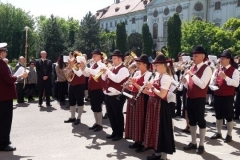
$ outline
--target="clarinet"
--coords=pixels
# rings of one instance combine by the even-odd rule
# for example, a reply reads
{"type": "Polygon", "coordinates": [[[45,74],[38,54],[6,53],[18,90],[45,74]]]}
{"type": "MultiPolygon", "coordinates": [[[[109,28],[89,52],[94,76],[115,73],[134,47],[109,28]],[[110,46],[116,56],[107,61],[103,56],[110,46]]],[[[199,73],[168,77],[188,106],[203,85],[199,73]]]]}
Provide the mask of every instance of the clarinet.
{"type": "MultiPolygon", "coordinates": [[[[123,95],[123,93],[125,90],[128,83],[128,81],[124,83],[123,86],[121,93],[121,94],[118,95],[116,99],[119,100],[120,100],[122,95],[123,95]]],[[[136,68],[129,78],[132,78],[136,72],[137,70],[136,68]]]]}
{"type": "MultiPolygon", "coordinates": [[[[130,104],[131,106],[135,106],[136,102],[140,95],[143,91],[145,88],[147,83],[145,83],[139,90],[139,91],[135,98],[133,98],[130,104]]],[[[155,78],[155,72],[152,72],[152,73],[148,80],[149,82],[154,76],[155,78]]]]}

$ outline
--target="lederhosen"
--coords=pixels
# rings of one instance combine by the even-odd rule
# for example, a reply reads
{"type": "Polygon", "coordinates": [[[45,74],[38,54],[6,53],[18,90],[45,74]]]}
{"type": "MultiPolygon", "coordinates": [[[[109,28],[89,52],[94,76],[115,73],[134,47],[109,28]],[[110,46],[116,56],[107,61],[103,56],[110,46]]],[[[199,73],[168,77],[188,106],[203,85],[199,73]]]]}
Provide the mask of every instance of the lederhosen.
{"type": "MultiPolygon", "coordinates": [[[[92,75],[89,76],[88,85],[89,95],[91,107],[91,110],[94,112],[102,112],[102,104],[104,100],[103,85],[103,81],[101,77],[100,76],[97,83],[95,80],[94,80],[92,75]]],[[[96,62],[92,67],[92,69],[94,69],[98,68],[98,66],[96,62]]]]}
{"type": "Polygon", "coordinates": [[[79,78],[76,74],[73,79],[70,83],[69,90],[69,105],[71,106],[75,106],[77,103],[77,106],[83,106],[84,104],[84,99],[85,83],[86,81],[85,76],[81,75],[79,78]]]}
{"type": "MultiPolygon", "coordinates": [[[[146,123],[145,127],[144,144],[145,148],[151,148],[155,150],[157,152],[163,152],[169,154],[173,154],[174,151],[175,153],[175,145],[173,133],[171,109],[167,101],[167,96],[163,99],[162,99],[154,93],[149,97],[147,108],[146,123]]],[[[153,85],[156,89],[160,90],[161,86],[161,76],[158,80],[154,80],[153,85]]]]}
{"type": "MultiPolygon", "coordinates": [[[[214,91],[214,96],[215,100],[214,103],[214,107],[216,114],[216,119],[218,120],[225,119],[229,122],[232,121],[233,117],[233,107],[235,92],[235,87],[231,86],[228,86],[225,80],[219,76],[217,75],[214,76],[217,76],[216,86],[220,87],[219,88],[218,90],[214,91]]],[[[231,77],[232,77],[235,69],[234,67],[230,66],[225,72],[226,76],[231,77]]],[[[221,70],[222,71],[224,70],[220,69],[219,71],[216,72],[216,74],[221,70]]]]}
{"type": "MultiPolygon", "coordinates": [[[[132,101],[132,99],[129,99],[127,103],[127,112],[126,119],[125,134],[125,138],[127,139],[131,139],[136,142],[143,142],[144,140],[144,139],[145,119],[146,115],[147,104],[149,96],[145,94],[141,93],[134,106],[131,105],[132,101]]],[[[136,83],[141,86],[143,86],[144,82],[144,78],[145,74],[143,74],[140,78],[136,79],[136,83]]],[[[134,98],[138,93],[138,89],[135,87],[133,87],[132,92],[131,92],[134,98]]]]}
{"type": "MultiPolygon", "coordinates": [[[[187,93],[187,109],[189,121],[189,124],[192,126],[196,126],[198,123],[199,128],[203,129],[206,128],[206,123],[204,113],[205,115],[205,108],[206,96],[208,88],[208,83],[204,89],[202,89],[195,84],[194,83],[191,77],[189,76],[188,90],[187,93]]],[[[204,63],[201,67],[195,74],[198,78],[201,78],[205,69],[206,69],[207,65],[205,64],[204,63]]],[[[192,73],[194,73],[194,67],[192,67],[191,70],[192,73]]]]}

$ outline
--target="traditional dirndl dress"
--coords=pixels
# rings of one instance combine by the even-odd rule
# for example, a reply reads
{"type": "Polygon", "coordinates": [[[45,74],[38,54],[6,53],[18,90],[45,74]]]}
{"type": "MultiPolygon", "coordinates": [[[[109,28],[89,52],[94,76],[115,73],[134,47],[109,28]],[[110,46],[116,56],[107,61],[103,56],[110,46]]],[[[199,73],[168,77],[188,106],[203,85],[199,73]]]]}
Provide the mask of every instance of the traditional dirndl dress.
{"type": "MultiPolygon", "coordinates": [[[[166,99],[167,98],[162,99],[158,96],[154,94],[152,94],[149,99],[147,107],[146,122],[145,127],[144,144],[145,148],[151,148],[155,150],[157,152],[163,152],[169,154],[173,154],[174,151],[175,153],[175,146],[173,133],[172,122],[172,118],[171,109],[166,99]]],[[[160,90],[160,81],[159,79],[154,81],[153,85],[155,88],[160,90]]]]}
{"type": "MultiPolygon", "coordinates": [[[[128,99],[127,106],[126,122],[125,129],[125,138],[127,139],[131,139],[136,142],[143,142],[144,140],[145,119],[146,115],[146,111],[147,103],[149,96],[145,94],[141,93],[139,97],[136,101],[135,105],[132,106],[131,104],[133,100],[134,99],[128,99]]],[[[144,79],[144,75],[137,79],[137,84],[141,86],[143,85],[144,79]]],[[[136,96],[138,92],[137,88],[134,87],[131,92],[134,98],[136,96]]]]}

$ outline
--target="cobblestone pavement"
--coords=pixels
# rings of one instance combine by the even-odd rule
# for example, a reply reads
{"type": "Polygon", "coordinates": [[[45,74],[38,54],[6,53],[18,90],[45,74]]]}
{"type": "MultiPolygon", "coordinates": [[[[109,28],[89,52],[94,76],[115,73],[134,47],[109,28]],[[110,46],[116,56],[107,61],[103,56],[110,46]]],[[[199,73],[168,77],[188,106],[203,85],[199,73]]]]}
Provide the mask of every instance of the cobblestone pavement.
{"type": "MultiPolygon", "coordinates": [[[[71,116],[69,110],[63,106],[62,107],[55,101],[52,102],[53,107],[47,107],[39,108],[36,102],[30,104],[18,105],[15,106],[11,138],[12,143],[17,147],[17,151],[13,152],[0,152],[0,160],[111,160],[120,159],[133,160],[146,159],[147,156],[152,154],[153,150],[149,150],[143,153],[137,153],[133,150],[128,148],[128,145],[133,142],[124,139],[117,142],[113,142],[105,138],[106,134],[110,134],[111,130],[109,126],[109,119],[103,120],[103,131],[101,131],[96,133],[87,129],[94,124],[94,117],[89,104],[86,103],[82,117],[82,124],[77,126],[76,127],[62,122],[71,116]]],[[[176,143],[176,153],[168,156],[168,159],[175,160],[240,160],[240,121],[234,121],[233,142],[227,144],[222,141],[224,140],[211,140],[210,138],[216,130],[215,125],[211,123],[215,121],[215,117],[212,116],[213,113],[207,105],[206,110],[207,129],[205,145],[206,152],[201,155],[196,155],[194,151],[188,152],[184,152],[182,149],[184,145],[189,143],[191,139],[190,135],[180,132],[185,126],[185,121],[181,118],[177,118],[174,120],[175,126],[174,134],[176,143]]],[[[227,128],[223,127],[223,135],[225,138],[227,128]]],[[[105,113],[105,107],[103,107],[103,113],[105,113]]]]}

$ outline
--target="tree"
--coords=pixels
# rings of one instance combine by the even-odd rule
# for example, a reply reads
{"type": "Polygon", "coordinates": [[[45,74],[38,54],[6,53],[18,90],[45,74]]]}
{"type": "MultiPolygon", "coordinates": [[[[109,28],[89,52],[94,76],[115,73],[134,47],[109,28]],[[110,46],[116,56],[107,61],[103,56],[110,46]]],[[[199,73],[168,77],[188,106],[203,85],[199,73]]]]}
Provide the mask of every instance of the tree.
{"type": "Polygon", "coordinates": [[[99,48],[100,46],[99,42],[100,38],[99,33],[100,35],[100,27],[98,22],[97,21],[95,16],[90,12],[88,12],[84,17],[82,21],[81,19],[79,31],[77,35],[75,44],[74,46],[82,52],[88,55],[89,58],[91,56],[91,52],[96,48],[99,48]]]}
{"type": "Polygon", "coordinates": [[[168,29],[167,34],[168,32],[167,41],[167,49],[169,56],[169,57],[174,58],[176,59],[178,54],[181,50],[181,35],[182,37],[181,30],[181,20],[178,13],[176,13],[171,17],[169,19],[167,25],[168,25],[168,29]]]}
{"type": "Polygon", "coordinates": [[[142,51],[144,55],[145,54],[149,56],[153,55],[152,54],[153,41],[152,36],[149,30],[149,26],[145,23],[144,25],[143,23],[142,30],[142,37],[143,47],[142,51]]]}
{"type": "Polygon", "coordinates": [[[127,36],[126,31],[125,24],[126,23],[122,22],[117,24],[116,37],[116,44],[117,50],[118,48],[121,52],[125,53],[127,50],[127,36]]]}
{"type": "Polygon", "coordinates": [[[114,39],[116,39],[116,33],[114,32],[113,32],[104,31],[100,32],[100,49],[107,54],[109,54],[109,52],[112,52],[112,48],[114,48],[113,51],[115,48],[115,44],[114,39]]]}
{"type": "Polygon", "coordinates": [[[139,56],[141,55],[142,51],[142,39],[143,41],[142,36],[141,34],[136,32],[137,33],[131,33],[128,37],[128,42],[127,40],[128,48],[128,49],[134,52],[139,56]]]}
{"type": "Polygon", "coordinates": [[[34,45],[33,30],[34,32],[34,18],[27,12],[26,12],[19,8],[15,8],[13,5],[0,3],[0,19],[1,23],[0,28],[0,41],[3,42],[7,42],[8,44],[8,57],[10,60],[14,59],[18,59],[19,56],[24,56],[25,40],[25,34],[24,27],[27,26],[30,28],[28,38],[28,45],[29,47],[28,54],[32,55],[34,52],[32,45],[34,45]]]}

